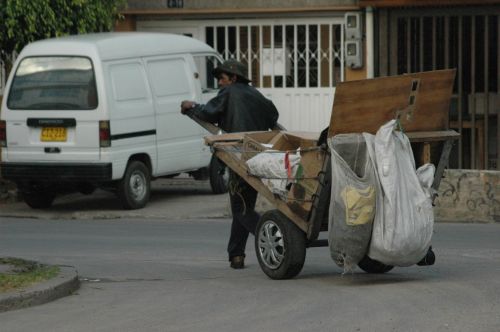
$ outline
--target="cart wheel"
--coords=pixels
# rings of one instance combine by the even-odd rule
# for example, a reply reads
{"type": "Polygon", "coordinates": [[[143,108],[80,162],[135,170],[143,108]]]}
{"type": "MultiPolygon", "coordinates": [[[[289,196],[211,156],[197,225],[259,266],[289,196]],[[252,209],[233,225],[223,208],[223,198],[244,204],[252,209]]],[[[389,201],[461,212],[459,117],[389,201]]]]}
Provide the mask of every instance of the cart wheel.
{"type": "Polygon", "coordinates": [[[378,261],[372,259],[367,256],[365,256],[358,264],[359,267],[363,270],[368,273],[373,273],[380,274],[385,273],[393,269],[395,267],[390,265],[386,265],[378,261]]]}
{"type": "Polygon", "coordinates": [[[260,265],[265,274],[272,279],[287,279],[292,278],[299,274],[304,264],[306,253],[306,238],[305,233],[294,224],[285,216],[277,210],[271,210],[263,214],[259,221],[256,229],[255,244],[256,255],[260,265]]]}

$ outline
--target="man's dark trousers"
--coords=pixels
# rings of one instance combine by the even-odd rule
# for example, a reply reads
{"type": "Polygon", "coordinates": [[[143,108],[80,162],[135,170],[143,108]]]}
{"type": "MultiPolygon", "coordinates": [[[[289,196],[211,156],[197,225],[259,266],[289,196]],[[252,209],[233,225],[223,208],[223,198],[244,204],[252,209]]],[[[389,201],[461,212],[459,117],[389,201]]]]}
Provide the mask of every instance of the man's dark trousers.
{"type": "Polygon", "coordinates": [[[230,201],[233,218],[230,237],[227,250],[229,255],[229,261],[232,257],[239,256],[245,256],[245,248],[249,233],[254,235],[256,227],[260,217],[258,213],[255,212],[255,207],[257,195],[257,191],[248,184],[240,177],[234,173],[231,174],[230,189],[230,201]]]}

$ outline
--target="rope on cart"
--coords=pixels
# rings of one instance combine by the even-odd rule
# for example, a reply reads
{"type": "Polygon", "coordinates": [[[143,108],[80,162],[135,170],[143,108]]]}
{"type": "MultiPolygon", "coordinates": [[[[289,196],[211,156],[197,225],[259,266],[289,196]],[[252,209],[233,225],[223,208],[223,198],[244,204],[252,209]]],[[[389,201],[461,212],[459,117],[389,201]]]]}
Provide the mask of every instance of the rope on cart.
{"type": "Polygon", "coordinates": [[[228,190],[231,196],[235,196],[235,195],[239,196],[240,199],[243,204],[243,209],[242,214],[245,215],[246,213],[246,204],[244,199],[241,193],[242,189],[239,184],[240,184],[240,177],[235,173],[234,172],[230,172],[230,177],[228,185],[228,190]]]}
{"type": "Polygon", "coordinates": [[[398,129],[401,133],[405,134],[405,131],[403,126],[400,120],[400,117],[397,117],[395,123],[395,127],[397,131],[398,129]]]}

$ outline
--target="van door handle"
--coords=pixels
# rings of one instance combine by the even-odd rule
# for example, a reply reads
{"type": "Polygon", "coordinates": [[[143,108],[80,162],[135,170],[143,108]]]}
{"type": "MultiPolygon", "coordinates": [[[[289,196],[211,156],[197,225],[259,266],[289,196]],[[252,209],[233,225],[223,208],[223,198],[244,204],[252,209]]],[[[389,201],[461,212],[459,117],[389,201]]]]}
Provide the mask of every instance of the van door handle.
{"type": "Polygon", "coordinates": [[[62,150],[58,147],[45,147],[44,150],[45,153],[60,153],[61,151],[62,150]]]}

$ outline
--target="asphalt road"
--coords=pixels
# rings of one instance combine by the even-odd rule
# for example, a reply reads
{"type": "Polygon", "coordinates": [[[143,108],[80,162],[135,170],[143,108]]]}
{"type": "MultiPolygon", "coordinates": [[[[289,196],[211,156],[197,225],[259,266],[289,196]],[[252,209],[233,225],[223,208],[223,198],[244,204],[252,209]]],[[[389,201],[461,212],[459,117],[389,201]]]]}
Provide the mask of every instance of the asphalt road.
{"type": "Polygon", "coordinates": [[[43,305],[0,314],[0,331],[323,331],[500,331],[500,224],[436,224],[433,242],[437,257],[436,266],[397,268],[384,275],[371,275],[358,270],[346,275],[330,260],[328,248],[308,248],[305,266],[300,275],[293,280],[277,281],[268,279],[260,269],[250,241],[248,248],[247,268],[235,271],[229,268],[225,251],[230,222],[228,218],[212,219],[72,219],[32,219],[3,217],[0,222],[0,252],[2,256],[13,256],[76,267],[83,282],[77,294],[43,305]]]}

